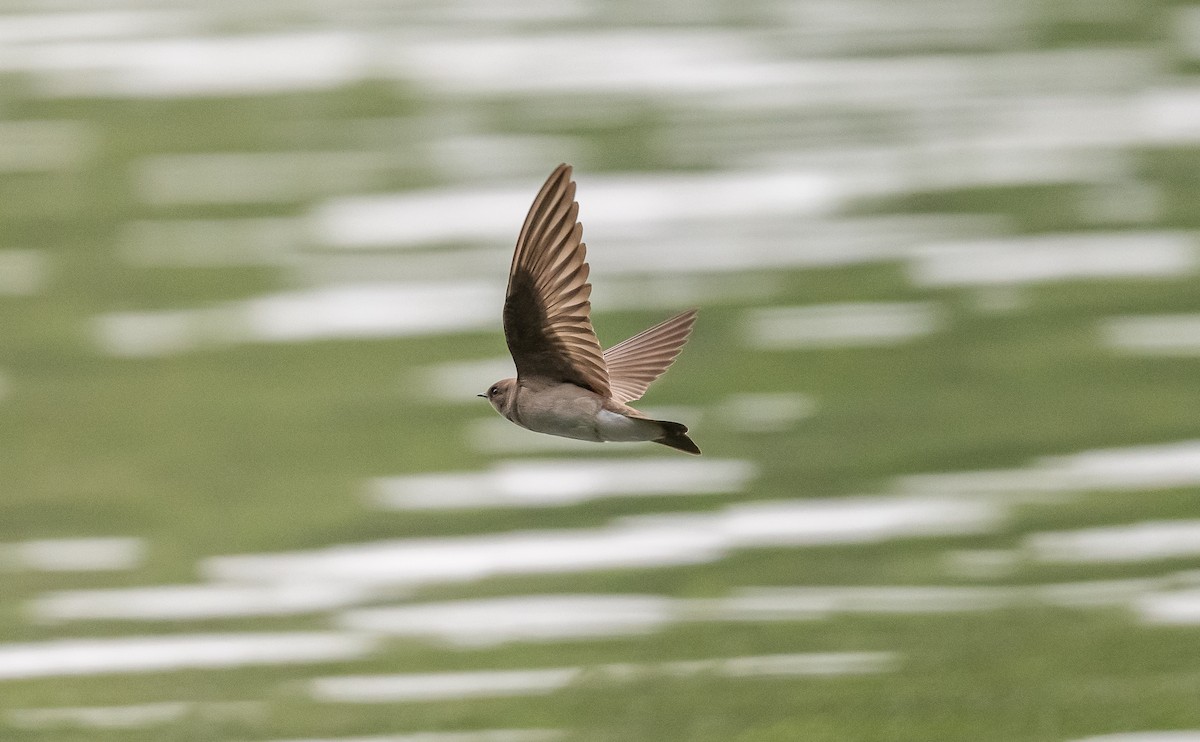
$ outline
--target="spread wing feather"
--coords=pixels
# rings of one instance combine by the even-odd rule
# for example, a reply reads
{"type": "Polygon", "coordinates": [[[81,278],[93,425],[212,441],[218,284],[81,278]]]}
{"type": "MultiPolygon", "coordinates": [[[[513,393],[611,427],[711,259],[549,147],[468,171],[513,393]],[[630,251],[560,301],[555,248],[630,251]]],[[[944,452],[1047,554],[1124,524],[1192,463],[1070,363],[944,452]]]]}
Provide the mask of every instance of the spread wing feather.
{"type": "Polygon", "coordinates": [[[550,175],[532,204],[518,239],[510,272],[503,317],[506,340],[520,378],[538,377],[549,380],[570,382],[605,396],[610,395],[609,376],[602,351],[590,320],[590,299],[591,287],[581,224],[577,222],[578,210],[570,166],[562,164],[550,175]]]}
{"type": "Polygon", "coordinates": [[[651,383],[665,372],[681,351],[691,332],[697,316],[697,310],[692,309],[675,316],[636,335],[603,352],[603,359],[607,366],[612,398],[621,403],[626,403],[639,399],[651,383]]]}

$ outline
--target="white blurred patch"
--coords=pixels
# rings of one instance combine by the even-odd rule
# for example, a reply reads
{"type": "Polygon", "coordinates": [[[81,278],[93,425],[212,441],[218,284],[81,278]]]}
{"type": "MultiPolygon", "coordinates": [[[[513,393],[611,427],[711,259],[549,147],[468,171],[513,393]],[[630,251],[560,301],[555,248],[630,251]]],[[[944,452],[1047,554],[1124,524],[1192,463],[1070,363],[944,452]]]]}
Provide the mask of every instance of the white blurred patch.
{"type": "Polygon", "coordinates": [[[519,25],[567,22],[587,22],[597,11],[596,7],[584,0],[529,0],[519,3],[498,3],[491,0],[455,0],[425,7],[436,19],[469,24],[481,23],[490,28],[511,24],[519,25]]]}
{"type": "Polygon", "coordinates": [[[412,34],[388,46],[379,59],[386,73],[443,94],[455,96],[514,94],[552,102],[561,109],[561,95],[650,95],[724,108],[854,106],[912,106],[914,100],[930,106],[939,101],[970,99],[982,90],[1025,88],[1053,82],[1053,89],[1084,91],[1113,88],[1148,75],[1154,57],[1141,49],[1078,48],[972,54],[877,54],[840,56],[824,54],[788,59],[770,54],[769,38],[757,31],[660,27],[652,29],[580,31],[514,36],[490,35],[412,34]],[[547,66],[546,59],[572,59],[571,65],[547,66]]]}
{"type": "Polygon", "coordinates": [[[485,646],[514,641],[554,641],[642,634],[659,630],[676,619],[677,602],[665,597],[648,595],[536,595],[361,609],[345,612],[338,617],[338,624],[345,629],[401,636],[431,638],[465,647],[485,646]]]}
{"type": "Polygon", "coordinates": [[[429,156],[434,168],[445,178],[459,182],[500,177],[510,177],[515,174],[529,174],[535,177],[540,168],[530,171],[533,163],[579,162],[583,153],[587,151],[587,141],[577,137],[488,133],[484,134],[448,134],[434,138],[430,145],[429,156]]]}
{"type": "Polygon", "coordinates": [[[1150,578],[1088,581],[1015,586],[845,586],[742,588],[727,598],[709,601],[706,611],[687,610],[688,617],[699,620],[805,620],[826,619],[845,614],[929,615],[947,613],[967,613],[1033,605],[1044,605],[1077,609],[1135,605],[1158,590],[1196,582],[1196,574],[1184,572],[1150,578]]]}
{"type": "Polygon", "coordinates": [[[717,614],[727,620],[762,621],[826,618],[840,614],[928,614],[991,611],[1013,603],[1014,592],[1012,588],[977,587],[916,586],[838,586],[822,587],[743,588],[725,600],[714,602],[717,614]]]}
{"type": "MultiPolygon", "coordinates": [[[[952,238],[995,234],[1005,230],[1004,219],[978,215],[895,215],[823,219],[806,213],[751,213],[719,219],[677,219],[668,212],[657,219],[652,213],[635,222],[617,212],[595,219],[589,194],[593,179],[590,174],[580,186],[581,211],[594,276],[605,277],[594,288],[593,303],[596,308],[652,308],[671,312],[685,306],[761,300],[778,294],[781,283],[780,268],[818,268],[901,260],[923,245],[952,238]]],[[[376,197],[352,197],[329,202],[314,213],[312,223],[319,234],[334,223],[326,218],[355,203],[364,207],[346,227],[347,243],[333,247],[390,247],[387,251],[346,249],[307,252],[303,257],[319,279],[330,280],[322,271],[335,270],[349,278],[379,280],[381,270],[397,277],[485,277],[495,280],[506,275],[516,231],[535,191],[530,185],[522,198],[514,194],[506,206],[494,205],[465,191],[458,197],[449,189],[422,192],[432,200],[441,193],[440,211],[421,216],[422,222],[394,223],[384,197],[379,197],[378,210],[369,207],[376,197]],[[476,222],[476,208],[497,209],[493,225],[476,222]],[[463,213],[472,213],[471,224],[464,224],[453,204],[463,213]],[[437,250],[412,250],[422,245],[439,245],[437,250]],[[379,240],[374,244],[349,244],[360,239],[379,240]]]]}
{"type": "Polygon", "coordinates": [[[741,393],[728,396],[713,411],[712,418],[725,427],[736,431],[761,433],[782,432],[792,429],[801,420],[812,416],[819,406],[812,397],[800,393],[780,392],[776,393],[741,393]]]}
{"type": "Polygon", "coordinates": [[[349,196],[329,200],[318,206],[311,215],[315,242],[339,248],[417,247],[444,242],[506,240],[514,240],[519,231],[521,215],[526,213],[537,191],[532,181],[529,185],[487,189],[443,188],[392,195],[349,196]]]}
{"type": "Polygon", "coordinates": [[[899,345],[936,332],[943,323],[937,306],[930,303],[846,303],[795,307],[776,307],[752,310],[747,315],[747,332],[751,346],[763,349],[829,348],[836,347],[873,347],[899,345]]]}
{"type": "Polygon", "coordinates": [[[87,124],[78,121],[56,120],[10,120],[0,122],[0,173],[58,172],[80,169],[90,161],[96,148],[96,134],[87,124]]]}
{"type": "Polygon", "coordinates": [[[1065,485],[1081,489],[1108,490],[1141,489],[1160,489],[1200,485],[1200,439],[1173,443],[1093,450],[1072,455],[1042,459],[1044,466],[1058,474],[1060,488],[1065,485]]]}
{"type": "Polygon", "coordinates": [[[409,384],[419,386],[424,393],[440,401],[467,404],[488,404],[476,396],[486,391],[490,384],[501,379],[515,376],[515,368],[509,356],[486,359],[441,363],[418,369],[409,384]]]}
{"type": "Polygon", "coordinates": [[[119,247],[120,255],[127,263],[138,266],[172,266],[195,267],[276,265],[284,262],[286,257],[304,243],[304,228],[300,221],[287,218],[243,218],[219,220],[149,220],[132,222],[122,230],[119,247]]]}
{"type": "Polygon", "coordinates": [[[1112,606],[1129,606],[1146,594],[1175,582],[1182,576],[1186,577],[1188,573],[1178,573],[1164,577],[1111,580],[1094,580],[1036,586],[1032,589],[1035,599],[1045,604],[1070,608],[1096,608],[1112,606]]]}
{"type": "Polygon", "coordinates": [[[893,497],[882,496],[748,503],[733,506],[713,517],[718,527],[729,536],[735,546],[814,546],[836,544],[876,543],[896,539],[939,535],[980,533],[994,530],[1003,520],[1003,512],[995,506],[985,502],[943,497],[893,497]]]}
{"type": "Polygon", "coordinates": [[[1175,730],[1169,731],[1124,732],[1077,739],[1068,742],[1200,742],[1200,730],[1175,730]]]}
{"type": "MultiPolygon", "coordinates": [[[[1015,586],[941,586],[937,585],[745,587],[719,598],[681,599],[658,595],[572,594],[530,595],[358,608],[337,613],[337,625],[350,631],[437,641],[463,648],[487,647],[510,642],[558,642],[648,634],[685,622],[703,623],[829,620],[841,615],[883,614],[913,616],[987,611],[1038,604],[1077,609],[1130,605],[1146,617],[1152,610],[1161,622],[1193,620],[1188,612],[1195,604],[1195,593],[1179,589],[1197,585],[1196,573],[1184,572],[1149,578],[1015,586]]],[[[226,586],[199,586],[187,593],[177,586],[55,593],[32,603],[38,618],[54,620],[195,620],[333,610],[376,595],[353,589],[336,596],[277,596],[287,588],[267,584],[234,592],[226,586]],[[168,606],[170,599],[182,603],[177,607],[168,606]]]]}
{"type": "Polygon", "coordinates": [[[336,285],[267,295],[205,308],[151,312],[125,312],[102,315],[94,319],[93,330],[99,349],[112,355],[135,358],[172,355],[203,348],[250,342],[307,342],[340,338],[369,338],[402,337],[492,329],[497,321],[497,307],[502,306],[502,287],[483,282],[336,285]]]}
{"type": "Polygon", "coordinates": [[[12,543],[0,544],[0,569],[52,572],[81,572],[114,571],[135,569],[141,565],[145,557],[146,545],[144,540],[139,538],[64,538],[34,540],[12,543]]]}
{"type": "MultiPolygon", "coordinates": [[[[663,277],[680,287],[674,291],[687,291],[683,286],[698,284],[692,276],[708,276],[715,297],[739,293],[753,297],[753,291],[744,284],[726,283],[734,273],[745,272],[757,273],[748,280],[764,280],[760,290],[771,287],[773,271],[784,269],[807,269],[895,260],[919,241],[908,241],[904,233],[895,234],[884,246],[875,231],[885,229],[884,224],[852,223],[826,229],[822,219],[816,224],[805,215],[750,215],[715,222],[700,218],[633,225],[585,219],[588,244],[604,246],[588,253],[595,275],[663,277]]],[[[666,297],[642,297],[630,306],[664,307],[690,303],[709,305],[704,293],[693,289],[690,299],[684,293],[665,304],[666,297]]],[[[596,297],[605,297],[608,283],[602,280],[596,297]]],[[[581,209],[588,209],[587,202],[581,202],[581,209]]]]}
{"type": "Polygon", "coordinates": [[[1150,593],[1142,596],[1135,602],[1134,607],[1138,617],[1143,623],[1165,625],[1189,625],[1200,624],[1200,587],[1186,590],[1178,590],[1150,593]]]}
{"type": "Polygon", "coordinates": [[[1041,459],[1029,468],[947,472],[926,474],[904,475],[895,479],[897,489],[904,492],[966,495],[983,494],[1002,494],[1017,497],[1031,497],[1037,501],[1058,501],[1057,493],[1086,489],[1079,477],[1070,477],[1065,467],[1050,464],[1048,459],[1041,459]]]}
{"type": "Polygon", "coordinates": [[[259,582],[318,581],[413,585],[472,580],[501,575],[568,573],[608,569],[645,568],[716,561],[735,549],[763,546],[812,546],[884,542],[893,539],[988,532],[1001,525],[1006,511],[991,502],[947,497],[913,497],[903,496],[760,502],[737,505],[715,512],[626,517],[600,528],[517,532],[456,537],[398,540],[333,546],[309,551],[225,556],[207,558],[201,568],[210,579],[259,582]]]}
{"type": "Polygon", "coordinates": [[[414,539],[334,546],[306,552],[276,553],[213,557],[204,561],[202,569],[210,578],[262,582],[271,582],[298,578],[388,584],[415,585],[479,579],[493,575],[567,573],[607,569],[639,568],[708,562],[720,557],[723,544],[720,535],[707,529],[661,528],[650,524],[632,523],[593,529],[571,530],[544,530],[457,537],[414,539]]]}
{"type": "Polygon", "coordinates": [[[909,4],[880,3],[875,0],[811,0],[801,4],[783,3],[772,4],[772,11],[789,26],[789,31],[801,37],[805,48],[862,50],[866,48],[894,49],[901,46],[920,50],[978,44],[993,44],[1010,34],[1023,35],[1024,11],[1012,6],[976,0],[964,1],[930,0],[909,4]]]}
{"type": "Polygon", "coordinates": [[[741,491],[756,474],[756,467],[748,461],[711,459],[641,458],[612,460],[582,460],[502,461],[484,472],[440,473],[377,478],[369,484],[368,499],[377,506],[396,510],[495,507],[535,507],[572,505],[603,497],[729,493],[741,491]]]}
{"type": "Polygon", "coordinates": [[[49,260],[43,251],[30,249],[2,249],[0,253],[0,297],[9,296],[29,296],[38,294],[43,290],[48,280],[49,272],[49,260]]]}
{"type": "Polygon", "coordinates": [[[538,670],[483,671],[400,675],[348,676],[318,678],[310,682],[309,693],[316,701],[350,703],[385,703],[431,701],[454,699],[509,697],[548,694],[565,687],[582,675],[582,668],[569,668],[538,670]]]}
{"type": "Polygon", "coordinates": [[[951,551],[946,554],[945,561],[947,571],[952,574],[970,579],[991,579],[1007,576],[1015,573],[1020,563],[1020,555],[1016,550],[1004,549],[965,549],[951,551]]]}
{"type": "Polygon", "coordinates": [[[671,95],[719,94],[748,87],[773,88],[801,82],[789,64],[767,60],[756,37],[750,34],[708,29],[685,30],[662,27],[652,31],[628,30],[509,36],[414,35],[388,47],[383,62],[390,74],[436,91],[458,95],[617,93],[671,95]],[[546,59],[571,59],[570,65],[546,65],[546,59]]]}
{"type": "MultiPolygon", "coordinates": [[[[585,209],[590,243],[596,239],[592,226],[610,230],[634,230],[654,224],[717,222],[735,217],[781,215],[809,215],[826,213],[840,203],[841,196],[832,177],[813,172],[776,170],[690,174],[680,173],[634,175],[588,174],[576,196],[585,209]]],[[[409,247],[463,241],[512,242],[537,191],[538,181],[487,188],[448,188],[382,196],[357,196],[330,200],[314,211],[313,221],[317,242],[335,247],[350,248],[379,247],[409,247]]],[[[727,250],[731,259],[736,257],[736,250],[727,250]]]]}
{"type": "MultiPolygon", "coordinates": [[[[994,99],[981,102],[982,112],[990,118],[984,133],[966,137],[965,142],[978,146],[1000,148],[1015,147],[1029,153],[1058,147],[1077,150],[1096,150],[1100,148],[1123,148],[1138,140],[1135,115],[1131,110],[1128,96],[1122,91],[1083,92],[1076,89],[1067,91],[1026,89],[1000,100],[994,99]]],[[[934,140],[939,129],[936,121],[925,119],[930,128],[924,133],[934,140]]],[[[1064,62],[1070,57],[1064,56],[1058,58],[1064,62]]]]}
{"type": "Polygon", "coordinates": [[[366,655],[374,648],[374,641],[367,636],[334,632],[206,634],[130,637],[111,639],[65,639],[19,644],[0,644],[0,680],[123,673],[156,672],[184,669],[205,669],[357,659],[366,655]]]}
{"type": "MultiPolygon", "coordinates": [[[[777,273],[748,275],[724,272],[714,274],[702,273],[687,274],[682,271],[664,270],[639,262],[625,271],[615,271],[611,280],[604,280],[602,286],[593,288],[593,306],[600,306],[604,309],[654,309],[674,314],[687,307],[712,307],[731,304],[750,304],[768,301],[775,298],[783,291],[784,277],[777,273]],[[645,274],[635,275],[633,270],[646,270],[645,274]]],[[[705,248],[698,240],[691,243],[695,253],[705,249],[721,249],[714,239],[705,248]]],[[[604,260],[606,274],[614,260],[604,260]]],[[[617,339],[606,333],[603,338],[615,343],[617,339]]],[[[667,251],[673,248],[663,246],[667,251]]]]}
{"type": "Polygon", "coordinates": [[[259,702],[219,702],[207,703],[188,701],[178,701],[119,706],[89,707],[58,707],[14,709],[7,712],[6,721],[12,726],[27,729],[83,728],[108,730],[146,728],[170,723],[191,717],[211,720],[255,718],[261,715],[266,706],[259,702]]]}
{"type": "Polygon", "coordinates": [[[900,491],[952,494],[1006,494],[1020,497],[1059,493],[1166,489],[1200,485],[1200,440],[1095,450],[1062,456],[1041,457],[1027,468],[910,475],[896,478],[900,491]]]}
{"type": "Polygon", "coordinates": [[[135,11],[124,11],[25,13],[0,16],[0,43],[15,45],[38,44],[80,39],[112,38],[174,32],[195,24],[197,18],[193,14],[173,10],[169,11],[148,10],[143,8],[135,11]]]}
{"type": "Polygon", "coordinates": [[[557,742],[566,738],[565,733],[557,730],[547,729],[503,729],[461,732],[428,732],[350,737],[312,738],[271,741],[274,742],[557,742]]]}
{"type": "Polygon", "coordinates": [[[710,673],[730,677],[827,677],[883,673],[895,670],[900,663],[900,656],[893,652],[830,652],[823,653],[787,654],[741,657],[725,659],[673,662],[649,667],[675,674],[688,675],[698,673],[710,673]]]}
{"type": "MultiPolygon", "coordinates": [[[[772,95],[762,105],[768,109],[758,115],[779,117],[785,122],[776,136],[771,128],[744,121],[745,111],[739,107],[726,125],[701,119],[687,132],[673,131],[658,144],[669,162],[714,161],[728,167],[784,166],[829,173],[838,182],[847,198],[886,197],[918,192],[1041,184],[1109,183],[1130,177],[1131,165],[1125,146],[1110,141],[1092,142],[1082,138],[1082,144],[1057,138],[1061,132],[1002,132],[976,136],[972,130],[947,129],[943,120],[933,116],[916,144],[869,143],[850,145],[837,140],[814,154],[811,142],[828,140],[805,130],[793,112],[804,109],[804,100],[788,107],[772,95]]],[[[951,112],[971,120],[1002,116],[1024,105],[1041,104],[1007,97],[1000,103],[972,100],[951,105],[951,112]]],[[[1113,131],[1110,138],[1120,140],[1132,138],[1113,131]]],[[[924,108],[913,116],[925,114],[924,108]]]]}
{"type": "MultiPolygon", "coordinates": [[[[512,248],[508,241],[487,247],[462,247],[444,246],[428,250],[383,250],[357,251],[306,249],[290,253],[282,267],[291,283],[302,285],[323,285],[392,282],[403,283],[450,280],[487,280],[502,286],[506,280],[512,257],[512,248]]],[[[495,331],[500,334],[500,306],[496,306],[495,331]]],[[[308,240],[306,227],[305,245],[308,240]]]]}
{"type": "Polygon", "coordinates": [[[141,202],[155,206],[222,204],[269,204],[299,202],[341,191],[368,188],[387,165],[387,159],[381,153],[361,151],[294,151],[285,152],[210,153],[159,155],[142,158],[133,165],[134,190],[141,202]]]}
{"type": "MultiPolygon", "coordinates": [[[[747,587],[736,589],[729,596],[701,599],[682,599],[653,595],[568,594],[562,595],[531,595],[357,609],[341,613],[337,620],[343,628],[406,637],[433,639],[461,647],[478,647],[517,641],[561,641],[650,633],[685,621],[702,623],[829,620],[841,615],[881,614],[911,616],[981,612],[1032,605],[1046,605],[1076,609],[1136,605],[1143,597],[1157,595],[1155,591],[1197,584],[1197,575],[1185,572],[1151,578],[1012,586],[944,586],[936,585],[747,587]]],[[[1195,594],[1179,592],[1191,601],[1195,594]]]]}
{"type": "Polygon", "coordinates": [[[1200,520],[1174,520],[1170,521],[1149,521],[1127,525],[1033,534],[1026,538],[1025,547],[1034,558],[1040,561],[1059,563],[1125,563],[1194,557],[1200,555],[1200,520]]]}
{"type": "Polygon", "coordinates": [[[1123,278],[1169,278],[1193,273],[1200,265],[1200,246],[1193,235],[1175,232],[1127,232],[1047,235],[932,245],[916,253],[910,268],[910,276],[916,285],[937,287],[1017,284],[1086,279],[1123,278]]]}
{"type": "Polygon", "coordinates": [[[1130,167],[1123,148],[1112,144],[1072,147],[1056,142],[1049,143],[1001,137],[982,141],[953,141],[946,143],[932,142],[921,148],[903,151],[909,158],[920,157],[924,160],[886,179],[877,174],[866,182],[890,186],[891,193],[900,194],[913,192],[1029,185],[1041,185],[1105,182],[1127,176],[1130,167]]]}
{"type": "Polygon", "coordinates": [[[493,328],[496,320],[496,307],[502,305],[499,286],[481,282],[445,282],[438,283],[388,284],[326,287],[249,299],[238,306],[247,318],[253,339],[270,342],[295,342],[344,337],[397,337],[493,328]]]}
{"type": "Polygon", "coordinates": [[[16,69],[33,73],[42,94],[67,97],[90,96],[129,98],[235,96],[332,89],[363,78],[368,67],[369,47],[361,34],[331,31],[309,33],[255,34],[221,37],[181,37],[143,40],[85,41],[42,45],[0,64],[0,68],[16,69]]]}
{"type": "Polygon", "coordinates": [[[133,588],[59,591],[42,594],[27,605],[27,611],[38,621],[49,622],[75,620],[191,620],[251,616],[276,616],[309,613],[339,608],[368,600],[376,594],[359,585],[296,583],[249,587],[242,585],[176,585],[133,588]]]}
{"type": "Polygon", "coordinates": [[[1152,315],[1113,317],[1101,321],[1099,329],[1102,341],[1107,347],[1120,352],[1134,355],[1191,357],[1200,355],[1200,314],[1178,314],[1174,315],[1152,315]]]}
{"type": "Polygon", "coordinates": [[[9,723],[22,728],[31,729],[63,727],[78,727],[98,729],[132,729],[159,725],[182,719],[191,711],[193,704],[186,702],[163,702],[137,705],[98,707],[71,707],[28,709],[15,709],[7,712],[6,717],[9,723]]]}
{"type": "MultiPolygon", "coordinates": [[[[191,351],[201,346],[205,326],[209,326],[200,310],[191,311],[178,310],[154,312],[120,312],[98,316],[93,323],[93,333],[97,344],[101,350],[111,355],[130,358],[166,356],[191,351]]],[[[230,317],[230,327],[236,317],[230,317]]]]}
{"type": "Polygon", "coordinates": [[[322,702],[367,703],[416,702],[454,699],[545,695],[566,687],[575,681],[587,678],[616,682],[659,673],[684,676],[705,673],[728,677],[828,677],[889,672],[898,665],[899,656],[890,652],[842,652],[742,657],[648,664],[621,664],[592,667],[569,667],[534,670],[513,670],[391,675],[324,677],[310,681],[309,692],[314,699],[322,702]]]}

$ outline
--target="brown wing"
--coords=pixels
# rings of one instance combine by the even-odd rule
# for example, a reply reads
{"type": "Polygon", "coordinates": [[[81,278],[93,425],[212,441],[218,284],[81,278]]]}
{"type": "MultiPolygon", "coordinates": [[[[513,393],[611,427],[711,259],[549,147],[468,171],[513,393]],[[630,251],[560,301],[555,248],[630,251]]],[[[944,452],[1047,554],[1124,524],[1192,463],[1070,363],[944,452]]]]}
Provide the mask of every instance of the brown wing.
{"type": "Polygon", "coordinates": [[[590,320],[590,286],[585,246],[582,242],[582,225],[577,222],[578,205],[574,200],[575,189],[570,166],[562,164],[552,173],[534,200],[518,239],[510,272],[503,317],[504,332],[519,378],[537,377],[573,383],[607,397],[609,393],[608,374],[600,346],[590,320]]]}
{"type": "Polygon", "coordinates": [[[681,351],[691,332],[697,316],[697,310],[692,309],[675,316],[604,351],[603,358],[607,366],[612,398],[623,404],[640,398],[651,383],[665,372],[681,351]]]}

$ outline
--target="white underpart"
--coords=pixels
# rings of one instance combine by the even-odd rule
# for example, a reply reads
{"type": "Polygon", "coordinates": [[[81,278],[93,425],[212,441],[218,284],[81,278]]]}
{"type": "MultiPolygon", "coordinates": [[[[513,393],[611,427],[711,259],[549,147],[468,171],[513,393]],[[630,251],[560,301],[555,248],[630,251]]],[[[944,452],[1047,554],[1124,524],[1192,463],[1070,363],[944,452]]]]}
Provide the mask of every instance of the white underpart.
{"type": "Polygon", "coordinates": [[[661,430],[659,426],[648,421],[631,418],[605,410],[601,410],[596,417],[597,430],[601,438],[606,441],[622,442],[643,441],[653,440],[661,436],[661,430]]]}

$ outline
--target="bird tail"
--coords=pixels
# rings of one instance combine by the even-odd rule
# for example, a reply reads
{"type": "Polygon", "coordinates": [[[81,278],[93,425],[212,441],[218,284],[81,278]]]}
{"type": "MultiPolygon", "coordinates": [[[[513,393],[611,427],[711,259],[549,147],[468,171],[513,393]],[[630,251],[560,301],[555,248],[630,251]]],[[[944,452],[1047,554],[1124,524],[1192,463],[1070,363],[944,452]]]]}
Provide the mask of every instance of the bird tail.
{"type": "Polygon", "coordinates": [[[680,423],[667,421],[654,421],[659,425],[662,431],[662,435],[654,440],[654,442],[694,455],[700,455],[701,451],[687,434],[688,427],[680,423]]]}

